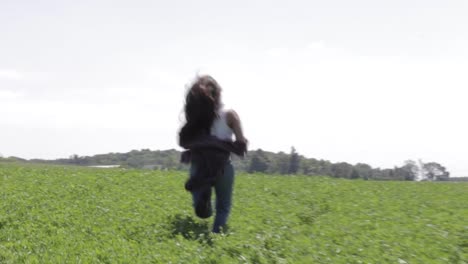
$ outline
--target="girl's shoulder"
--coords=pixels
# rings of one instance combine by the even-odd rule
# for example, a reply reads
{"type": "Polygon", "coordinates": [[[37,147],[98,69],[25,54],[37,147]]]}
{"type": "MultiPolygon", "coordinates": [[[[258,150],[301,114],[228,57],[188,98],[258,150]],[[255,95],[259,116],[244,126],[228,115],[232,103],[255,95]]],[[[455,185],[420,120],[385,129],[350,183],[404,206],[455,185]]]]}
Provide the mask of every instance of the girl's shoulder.
{"type": "Polygon", "coordinates": [[[226,119],[227,122],[230,127],[235,124],[240,122],[240,121],[239,117],[237,113],[234,109],[230,108],[226,109],[225,109],[223,113],[225,115],[226,119]]]}

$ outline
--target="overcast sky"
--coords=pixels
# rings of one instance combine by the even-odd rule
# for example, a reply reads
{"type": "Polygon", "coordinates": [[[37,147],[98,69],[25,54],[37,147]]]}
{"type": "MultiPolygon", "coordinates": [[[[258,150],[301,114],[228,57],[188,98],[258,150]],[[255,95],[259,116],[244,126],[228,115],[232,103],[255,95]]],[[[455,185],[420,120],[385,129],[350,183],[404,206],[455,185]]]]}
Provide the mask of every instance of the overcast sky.
{"type": "Polygon", "coordinates": [[[239,113],[252,149],[289,152],[291,145],[307,157],[353,163],[364,162],[376,167],[393,167],[408,159],[439,162],[450,170],[453,176],[468,176],[468,95],[468,1],[435,0],[352,1],[342,0],[322,1],[273,1],[269,0],[213,1],[0,1],[0,153],[4,156],[17,156],[25,158],[54,158],[67,157],[72,154],[89,155],[146,148],[155,149],[177,148],[176,133],[179,127],[185,87],[197,73],[209,73],[222,85],[225,104],[239,113]]]}

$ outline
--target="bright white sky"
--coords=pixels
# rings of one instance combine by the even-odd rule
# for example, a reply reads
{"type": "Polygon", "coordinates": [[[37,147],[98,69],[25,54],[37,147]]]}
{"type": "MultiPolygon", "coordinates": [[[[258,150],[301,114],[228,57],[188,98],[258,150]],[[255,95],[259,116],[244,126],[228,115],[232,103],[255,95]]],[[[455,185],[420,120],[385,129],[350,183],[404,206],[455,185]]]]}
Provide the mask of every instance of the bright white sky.
{"type": "Polygon", "coordinates": [[[143,1],[31,1],[0,1],[0,153],[4,156],[17,156],[25,158],[54,158],[67,157],[72,154],[89,155],[146,148],[155,149],[177,148],[176,133],[179,127],[185,87],[198,72],[211,74],[223,86],[225,103],[240,114],[251,149],[289,152],[292,145],[302,154],[308,157],[353,163],[364,162],[376,167],[393,167],[408,159],[440,162],[455,176],[468,176],[468,108],[466,92],[468,84],[468,0],[404,0],[382,1],[371,0],[291,1],[252,0],[232,1],[143,1]]]}

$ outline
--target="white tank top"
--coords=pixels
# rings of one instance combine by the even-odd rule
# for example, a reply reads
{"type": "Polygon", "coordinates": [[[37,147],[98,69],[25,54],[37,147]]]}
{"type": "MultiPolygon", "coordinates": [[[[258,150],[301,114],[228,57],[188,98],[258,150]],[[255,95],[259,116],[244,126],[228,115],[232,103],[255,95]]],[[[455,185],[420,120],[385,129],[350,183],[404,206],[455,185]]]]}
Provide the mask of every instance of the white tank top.
{"type": "Polygon", "coordinates": [[[210,134],[222,140],[233,140],[233,133],[232,129],[228,126],[227,121],[227,111],[221,108],[218,112],[218,117],[214,120],[212,125],[211,128],[210,134]]]}

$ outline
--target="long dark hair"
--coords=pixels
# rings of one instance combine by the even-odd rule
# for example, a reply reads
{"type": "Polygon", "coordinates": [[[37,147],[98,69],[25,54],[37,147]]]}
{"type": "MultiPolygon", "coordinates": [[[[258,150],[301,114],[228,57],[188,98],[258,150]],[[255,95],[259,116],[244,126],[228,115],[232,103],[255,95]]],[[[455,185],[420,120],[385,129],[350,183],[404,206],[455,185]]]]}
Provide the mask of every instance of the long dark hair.
{"type": "Polygon", "coordinates": [[[217,116],[217,110],[220,106],[220,100],[221,88],[219,85],[211,76],[206,75],[204,76],[198,76],[191,86],[189,88],[186,95],[184,108],[185,118],[185,123],[179,132],[179,145],[183,147],[200,136],[207,135],[209,134],[212,123],[217,116]]]}

